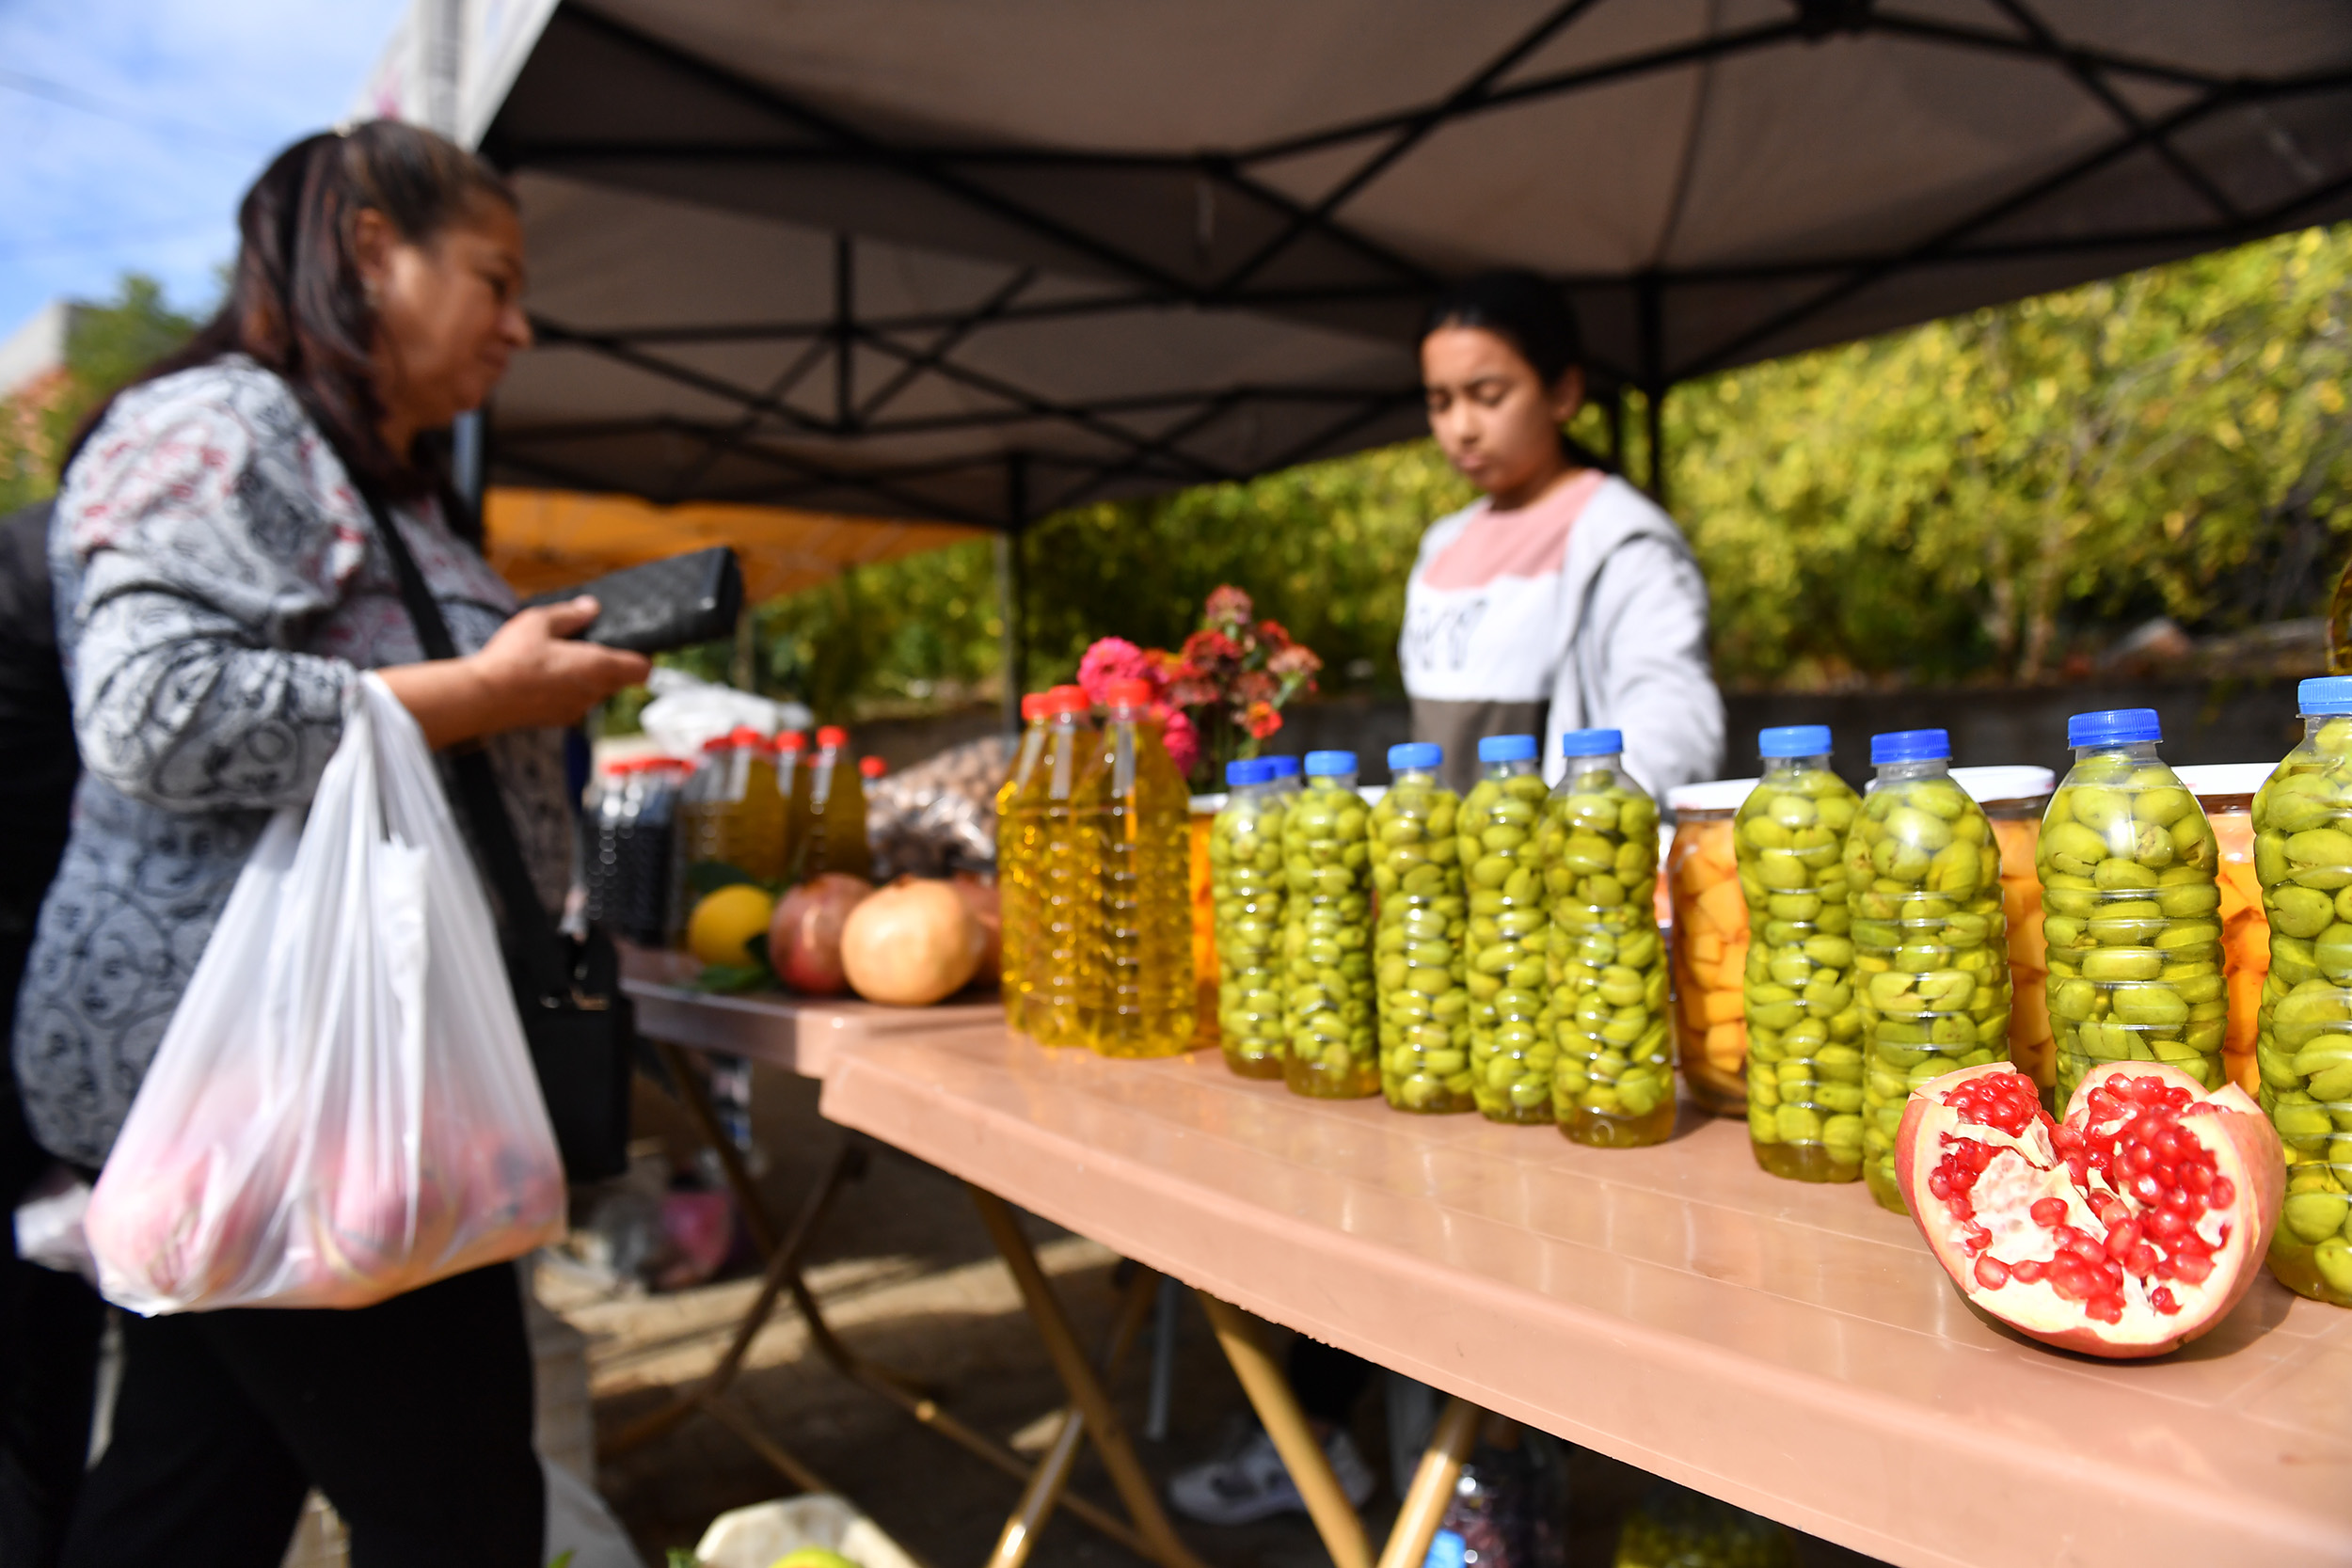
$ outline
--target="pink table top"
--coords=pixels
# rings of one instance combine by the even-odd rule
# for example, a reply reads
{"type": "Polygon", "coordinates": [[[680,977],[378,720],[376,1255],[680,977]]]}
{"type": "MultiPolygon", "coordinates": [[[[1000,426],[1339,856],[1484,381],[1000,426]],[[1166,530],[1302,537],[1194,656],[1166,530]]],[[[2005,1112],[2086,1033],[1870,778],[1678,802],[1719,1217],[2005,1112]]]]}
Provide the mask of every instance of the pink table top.
{"type": "MultiPolygon", "coordinates": [[[[1695,1117],[1666,1146],[1635,1151],[1581,1149],[1549,1131],[1392,1114],[1378,1101],[1315,1102],[1230,1075],[1213,1053],[1139,1064],[1042,1050],[1002,1028],[931,1011],[908,1027],[826,1023],[823,1113],[1216,1295],[1489,1408],[1900,1565],[2352,1563],[2352,1314],[2296,1299],[2267,1279],[2207,1338],[2161,1362],[2103,1363],[2037,1348],[1973,1313],[1939,1270],[1908,1220],[1879,1211],[1859,1186],[1817,1188],[1768,1178],[1753,1166],[1742,1125],[1695,1117]]],[[[795,1024],[805,1042],[819,1009],[801,1006],[795,1024]]]]}

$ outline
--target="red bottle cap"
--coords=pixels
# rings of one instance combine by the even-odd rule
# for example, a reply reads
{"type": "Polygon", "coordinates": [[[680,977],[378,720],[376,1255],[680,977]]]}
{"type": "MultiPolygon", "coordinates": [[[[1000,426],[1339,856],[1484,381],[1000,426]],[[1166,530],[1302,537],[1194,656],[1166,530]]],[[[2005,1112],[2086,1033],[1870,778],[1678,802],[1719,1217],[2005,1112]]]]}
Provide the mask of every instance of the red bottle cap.
{"type": "Polygon", "coordinates": [[[1047,692],[1032,692],[1023,695],[1020,704],[1020,712],[1024,722],[1035,722],[1046,715],[1047,692]]]}
{"type": "Polygon", "coordinates": [[[732,735],[720,735],[706,740],[700,749],[707,753],[716,752],[732,749],[736,742],[732,735]]]}
{"type": "Polygon", "coordinates": [[[1142,679],[1121,679],[1108,682],[1104,695],[1108,705],[1116,707],[1147,707],[1153,700],[1153,689],[1150,681],[1142,679]]]}
{"type": "Polygon", "coordinates": [[[739,726],[731,732],[727,737],[730,743],[736,746],[763,746],[766,742],[766,736],[756,730],[749,726],[739,726]]]}
{"type": "Polygon", "coordinates": [[[816,742],[819,748],[838,748],[846,745],[850,739],[847,730],[837,726],[826,726],[818,729],[816,736],[816,742]]]}
{"type": "Polygon", "coordinates": [[[1081,687],[1061,686],[1051,689],[1045,695],[1044,707],[1048,716],[1087,713],[1091,707],[1091,700],[1081,687]]]}
{"type": "Polygon", "coordinates": [[[779,734],[774,737],[773,746],[778,752],[798,752],[807,746],[807,736],[801,732],[792,731],[779,734]]]}
{"type": "Polygon", "coordinates": [[[863,777],[869,780],[880,779],[887,772],[887,767],[883,759],[878,756],[869,755],[859,759],[858,769],[863,777]]]}

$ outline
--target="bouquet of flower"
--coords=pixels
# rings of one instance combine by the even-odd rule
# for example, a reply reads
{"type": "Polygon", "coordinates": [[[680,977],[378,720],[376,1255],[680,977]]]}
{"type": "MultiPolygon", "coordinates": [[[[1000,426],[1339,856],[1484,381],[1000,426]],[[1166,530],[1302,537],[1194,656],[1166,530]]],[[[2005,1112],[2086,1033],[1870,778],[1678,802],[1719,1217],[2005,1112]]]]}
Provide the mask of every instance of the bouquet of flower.
{"type": "Polygon", "coordinates": [[[1117,637],[1098,640],[1081,659],[1077,681],[1100,705],[1113,680],[1137,678],[1150,681],[1157,697],[1154,707],[1170,757],[1198,787],[1217,788],[1227,761],[1257,755],[1259,745],[1282,728],[1281,708],[1294,697],[1312,690],[1323,661],[1311,650],[1294,641],[1279,622],[1256,619],[1252,601],[1245,591],[1228,584],[1208,595],[1201,627],[1191,634],[1178,652],[1141,648],[1117,637]]]}

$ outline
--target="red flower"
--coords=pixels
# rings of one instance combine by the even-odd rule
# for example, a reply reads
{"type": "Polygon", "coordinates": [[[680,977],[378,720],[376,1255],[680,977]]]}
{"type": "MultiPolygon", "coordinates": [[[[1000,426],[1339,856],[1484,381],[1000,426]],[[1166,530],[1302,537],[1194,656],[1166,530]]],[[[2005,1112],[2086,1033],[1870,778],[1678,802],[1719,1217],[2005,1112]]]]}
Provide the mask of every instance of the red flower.
{"type": "Polygon", "coordinates": [[[1267,702],[1260,701],[1248,704],[1244,720],[1245,727],[1253,740],[1263,741],[1279,731],[1283,721],[1279,712],[1267,702]]]}
{"type": "Polygon", "coordinates": [[[1188,716],[1180,708],[1170,708],[1166,711],[1161,733],[1162,740],[1169,757],[1180,773],[1189,776],[1200,757],[1200,737],[1188,716]]]}
{"type": "Polygon", "coordinates": [[[1283,646],[1267,659],[1266,669],[1277,676],[1311,675],[1323,668],[1322,660],[1311,650],[1300,644],[1290,643],[1283,646]]]}
{"type": "Polygon", "coordinates": [[[1285,649],[1293,645],[1292,640],[1284,627],[1279,623],[1269,619],[1258,624],[1257,634],[1260,641],[1279,649],[1285,649]]]}
{"type": "Polygon", "coordinates": [[[1260,671],[1244,672],[1232,683],[1232,702],[1237,708],[1245,708],[1250,705],[1260,703],[1271,704],[1280,697],[1280,683],[1273,674],[1260,671]]]}
{"type": "Polygon", "coordinates": [[[1222,585],[1208,595],[1204,608],[1204,620],[1213,627],[1228,627],[1237,633],[1247,631],[1255,610],[1251,598],[1244,590],[1229,585],[1222,585]]]}
{"type": "Polygon", "coordinates": [[[1151,682],[1156,692],[1165,683],[1147,655],[1134,644],[1119,638],[1103,638],[1090,646],[1080,661],[1077,681],[1097,706],[1106,705],[1109,684],[1120,679],[1143,679],[1151,682]]]}
{"type": "Polygon", "coordinates": [[[1203,628],[1191,634],[1184,644],[1183,653],[1184,659],[1198,667],[1207,667],[1221,663],[1238,662],[1244,656],[1245,650],[1223,633],[1213,628],[1203,628]]]}

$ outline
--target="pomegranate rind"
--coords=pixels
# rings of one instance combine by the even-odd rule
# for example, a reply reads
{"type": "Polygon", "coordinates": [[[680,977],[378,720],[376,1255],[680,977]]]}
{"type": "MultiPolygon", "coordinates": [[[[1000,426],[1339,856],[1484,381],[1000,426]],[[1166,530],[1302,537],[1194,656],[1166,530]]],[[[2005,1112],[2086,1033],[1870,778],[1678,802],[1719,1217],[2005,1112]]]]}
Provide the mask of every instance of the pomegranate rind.
{"type": "Polygon", "coordinates": [[[1956,1133],[1994,1147],[2008,1197],[2021,1200],[2028,1191],[2066,1200],[2071,1224],[2098,1234],[2083,1193],[2050,1146],[2050,1129],[2037,1119],[2018,1137],[1963,1118],[1947,1102],[1965,1084],[2016,1070],[1998,1063],[1955,1072],[1920,1087],[1908,1101],[1897,1138],[1896,1177],[1923,1237],[1958,1289],[1989,1314],[2042,1343],[2105,1358],[2143,1358],[2166,1354],[2201,1336],[2221,1322],[2253,1286],[2277,1223],[2283,1196],[2283,1160],[2275,1132],[2253,1101],[2233,1085],[2210,1093],[2190,1075],[2160,1063],[2125,1062],[2103,1065],[2084,1077],[2067,1106],[2069,1124],[2087,1122],[2092,1095],[2117,1079],[2155,1079],[2190,1096],[2178,1122],[2213,1159],[2215,1173],[2237,1186],[2229,1227],[2212,1254],[2212,1272],[2203,1285],[2176,1287],[2182,1305],[2176,1316],[2161,1317],[2141,1304],[2113,1325],[2090,1320],[2081,1303],[2066,1300],[2045,1285],[2011,1280],[1995,1290],[1979,1285],[1961,1223],[1929,1187],[1929,1179],[1945,1153],[1945,1134],[1956,1133]],[[2010,1146],[2027,1165],[2051,1164],[2048,1170],[2026,1170],[2000,1156],[2010,1146]]]}

